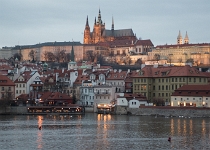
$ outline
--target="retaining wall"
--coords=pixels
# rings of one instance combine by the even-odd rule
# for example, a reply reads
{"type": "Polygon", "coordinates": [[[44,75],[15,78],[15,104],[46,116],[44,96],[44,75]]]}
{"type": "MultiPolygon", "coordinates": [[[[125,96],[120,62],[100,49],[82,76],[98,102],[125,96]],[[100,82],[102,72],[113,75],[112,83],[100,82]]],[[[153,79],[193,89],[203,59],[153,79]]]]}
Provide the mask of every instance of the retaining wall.
{"type": "Polygon", "coordinates": [[[210,108],[206,108],[186,107],[168,107],[162,106],[164,107],[148,107],[132,108],[128,108],[128,114],[134,115],[145,116],[153,116],[153,115],[169,117],[181,117],[179,116],[186,117],[210,117],[210,108]]]}

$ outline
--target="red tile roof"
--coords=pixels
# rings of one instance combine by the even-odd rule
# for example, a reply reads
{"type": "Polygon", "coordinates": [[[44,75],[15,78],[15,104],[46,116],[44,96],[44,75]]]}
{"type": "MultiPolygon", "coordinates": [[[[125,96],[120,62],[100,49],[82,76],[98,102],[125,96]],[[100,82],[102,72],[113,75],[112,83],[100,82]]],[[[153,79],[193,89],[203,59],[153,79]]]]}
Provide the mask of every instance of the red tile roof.
{"type": "Polygon", "coordinates": [[[175,91],[171,96],[200,96],[198,97],[208,96],[209,98],[210,94],[210,86],[209,84],[207,85],[184,85],[176,90],[175,91]]]}
{"type": "Polygon", "coordinates": [[[207,75],[203,72],[201,72],[194,67],[190,67],[189,65],[185,66],[160,66],[156,68],[152,66],[147,66],[141,69],[143,75],[140,75],[140,72],[136,72],[132,77],[137,77],[141,78],[146,77],[176,77],[180,76],[181,77],[185,76],[190,77],[207,77],[207,75]]]}
{"type": "Polygon", "coordinates": [[[0,75],[0,86],[15,86],[15,83],[6,76],[4,75],[0,75]]]}

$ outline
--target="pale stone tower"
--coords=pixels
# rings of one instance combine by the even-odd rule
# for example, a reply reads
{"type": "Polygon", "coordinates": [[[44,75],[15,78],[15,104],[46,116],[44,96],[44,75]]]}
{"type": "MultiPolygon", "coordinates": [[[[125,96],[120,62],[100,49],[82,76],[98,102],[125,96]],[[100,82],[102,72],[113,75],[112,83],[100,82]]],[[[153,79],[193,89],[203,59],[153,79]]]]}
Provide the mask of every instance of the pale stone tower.
{"type": "Polygon", "coordinates": [[[189,44],[189,40],[188,35],[186,30],[186,34],[184,40],[184,44],[189,44]]]}
{"type": "Polygon", "coordinates": [[[177,43],[178,45],[182,44],[182,39],[181,32],[179,30],[179,34],[177,38],[177,43]]]}

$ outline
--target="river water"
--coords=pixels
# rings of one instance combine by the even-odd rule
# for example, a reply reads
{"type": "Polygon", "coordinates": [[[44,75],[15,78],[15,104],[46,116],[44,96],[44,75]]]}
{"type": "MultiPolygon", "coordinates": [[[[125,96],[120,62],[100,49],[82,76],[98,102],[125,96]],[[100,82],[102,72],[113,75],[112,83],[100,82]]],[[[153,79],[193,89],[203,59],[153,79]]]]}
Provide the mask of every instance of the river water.
{"type": "Polygon", "coordinates": [[[111,115],[88,113],[84,115],[72,115],[74,116],[66,115],[42,115],[44,116],[34,115],[0,116],[0,150],[33,150],[38,149],[49,150],[47,149],[56,150],[134,150],[146,150],[148,149],[153,150],[158,149],[163,150],[178,149],[201,150],[210,149],[210,119],[206,118],[172,118],[136,116],[118,115],[111,115]],[[38,130],[38,126],[42,126],[42,130],[38,130]],[[171,142],[168,142],[168,137],[171,137],[171,142]]]}

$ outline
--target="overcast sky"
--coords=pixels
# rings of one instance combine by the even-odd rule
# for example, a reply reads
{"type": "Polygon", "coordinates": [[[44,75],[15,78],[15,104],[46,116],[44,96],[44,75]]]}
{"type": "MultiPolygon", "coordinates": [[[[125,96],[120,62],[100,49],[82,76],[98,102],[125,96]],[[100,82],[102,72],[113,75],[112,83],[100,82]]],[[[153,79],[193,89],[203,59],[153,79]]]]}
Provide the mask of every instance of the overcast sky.
{"type": "Polygon", "coordinates": [[[83,35],[87,14],[89,19],[89,24],[92,32],[94,22],[94,18],[98,16],[98,10],[101,10],[102,21],[106,23],[106,29],[111,29],[112,17],[113,15],[114,21],[115,29],[125,29],[132,28],[137,37],[143,39],[150,39],[154,45],[171,44],[176,44],[176,39],[180,29],[183,39],[187,30],[190,43],[210,43],[210,0],[73,0],[0,0],[0,47],[7,46],[24,45],[28,45],[47,42],[62,41],[79,41],[83,44],[83,35]]]}

